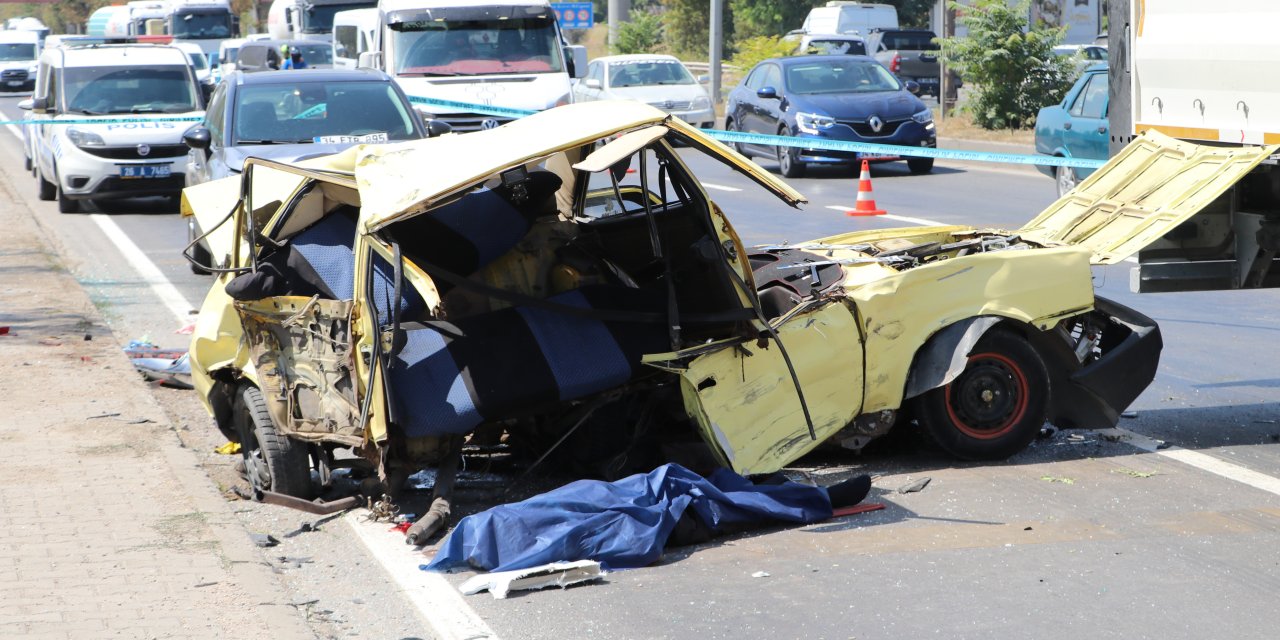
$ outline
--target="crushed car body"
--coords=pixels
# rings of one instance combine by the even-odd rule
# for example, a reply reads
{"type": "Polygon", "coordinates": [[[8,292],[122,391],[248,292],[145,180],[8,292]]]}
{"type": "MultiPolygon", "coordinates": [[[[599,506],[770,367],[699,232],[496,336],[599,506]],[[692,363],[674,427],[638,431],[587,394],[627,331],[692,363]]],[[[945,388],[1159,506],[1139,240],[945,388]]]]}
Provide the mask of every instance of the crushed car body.
{"type": "Polygon", "coordinates": [[[219,275],[200,312],[191,347],[192,380],[222,432],[241,446],[254,487],[304,497],[314,495],[309,466],[332,464],[332,449],[348,446],[392,483],[408,469],[451,461],[464,435],[488,428],[549,433],[552,442],[611,405],[626,405],[626,423],[680,419],[697,431],[721,464],[743,474],[772,473],[827,441],[858,449],[906,419],[916,420],[946,451],[965,459],[1001,459],[1024,449],[1047,419],[1062,426],[1109,427],[1153,379],[1162,345],[1158,327],[1142,314],[1094,295],[1090,265],[1116,263],[1194,214],[1270,153],[1267,149],[1214,149],[1147,134],[1021,230],[994,230],[956,226],[862,231],[794,245],[747,248],[673,147],[682,145],[729,165],[793,207],[805,201],[799,193],[736,152],[656,109],[639,103],[599,102],[558,107],[487,131],[355,149],[290,165],[250,159],[242,175],[185,190],[183,212],[199,217],[219,275]]]}

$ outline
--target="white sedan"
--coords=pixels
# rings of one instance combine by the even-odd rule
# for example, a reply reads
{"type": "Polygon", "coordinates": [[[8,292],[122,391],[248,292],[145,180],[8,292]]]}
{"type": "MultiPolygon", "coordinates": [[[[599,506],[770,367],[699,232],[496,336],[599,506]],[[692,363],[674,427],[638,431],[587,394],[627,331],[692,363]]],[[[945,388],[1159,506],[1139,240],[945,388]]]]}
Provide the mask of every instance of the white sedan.
{"type": "Polygon", "coordinates": [[[715,114],[708,93],[680,61],[671,55],[633,54],[602,57],[590,62],[586,77],[577,82],[573,90],[574,103],[601,100],[632,100],[647,103],[700,128],[714,127],[715,114]]]}

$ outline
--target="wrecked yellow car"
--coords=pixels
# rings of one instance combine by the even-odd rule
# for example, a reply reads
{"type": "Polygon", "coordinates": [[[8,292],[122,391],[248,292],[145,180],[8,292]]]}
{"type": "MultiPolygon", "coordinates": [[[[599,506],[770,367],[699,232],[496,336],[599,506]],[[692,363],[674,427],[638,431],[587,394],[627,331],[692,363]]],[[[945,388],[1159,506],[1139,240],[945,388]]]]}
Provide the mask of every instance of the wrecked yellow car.
{"type": "Polygon", "coordinates": [[[1108,427],[1153,378],[1162,345],[1153,320],[1093,294],[1090,265],[1118,262],[1199,210],[1268,154],[1264,150],[1212,149],[1148,135],[1022,229],[1010,231],[947,227],[862,231],[795,245],[747,248],[673,147],[679,144],[723,162],[794,207],[803,196],[738,153],[658,110],[639,103],[599,102],[558,107],[488,131],[389,145],[370,145],[292,165],[249,159],[242,176],[186,189],[183,210],[199,218],[220,275],[203,303],[191,346],[194,385],[225,436],[241,443],[248,474],[257,490],[308,498],[334,464],[333,450],[348,447],[392,487],[410,470],[439,464],[438,495],[447,492],[464,435],[485,431],[536,432],[551,446],[592,418],[607,414],[605,430],[619,439],[634,437],[645,424],[677,422],[697,431],[721,464],[743,474],[772,473],[829,440],[856,450],[905,420],[916,420],[946,451],[965,459],[1000,459],[1024,449],[1047,419],[1063,426],[1108,427]],[[1191,176],[1177,188],[1132,168],[1152,166],[1191,176]]]}

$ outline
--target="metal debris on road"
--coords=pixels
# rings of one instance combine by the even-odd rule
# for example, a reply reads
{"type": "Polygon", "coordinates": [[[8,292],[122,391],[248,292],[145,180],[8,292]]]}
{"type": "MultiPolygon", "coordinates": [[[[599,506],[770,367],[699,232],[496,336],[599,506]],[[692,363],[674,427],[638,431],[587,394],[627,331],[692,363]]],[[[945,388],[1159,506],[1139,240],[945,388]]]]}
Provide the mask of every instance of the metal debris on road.
{"type": "Polygon", "coordinates": [[[465,595],[472,595],[487,590],[496,599],[505,599],[511,591],[524,590],[534,590],[552,587],[566,588],[573,585],[600,579],[605,575],[599,562],[591,560],[583,560],[572,562],[560,562],[516,570],[483,574],[471,577],[458,588],[465,595]]]}
{"type": "Polygon", "coordinates": [[[250,536],[255,545],[264,548],[273,547],[279,544],[279,540],[268,534],[251,533],[250,536]]]}
{"type": "Polygon", "coordinates": [[[90,416],[85,419],[97,419],[113,417],[117,417],[121,415],[119,412],[111,412],[90,416]]]}
{"type": "Polygon", "coordinates": [[[1121,417],[1127,419],[1135,419],[1139,415],[1137,411],[1125,411],[1121,413],[1121,417]]]}
{"type": "Polygon", "coordinates": [[[770,573],[763,571],[758,571],[750,575],[753,578],[763,578],[770,577],[770,573]]]}
{"type": "Polygon", "coordinates": [[[1059,483],[1071,485],[1075,483],[1075,479],[1068,477],[1059,477],[1046,475],[1039,478],[1043,481],[1054,483],[1059,483]]]}
{"type": "Polygon", "coordinates": [[[931,481],[931,477],[924,477],[902,486],[897,489],[898,494],[902,494],[913,493],[922,491],[931,481]]]}

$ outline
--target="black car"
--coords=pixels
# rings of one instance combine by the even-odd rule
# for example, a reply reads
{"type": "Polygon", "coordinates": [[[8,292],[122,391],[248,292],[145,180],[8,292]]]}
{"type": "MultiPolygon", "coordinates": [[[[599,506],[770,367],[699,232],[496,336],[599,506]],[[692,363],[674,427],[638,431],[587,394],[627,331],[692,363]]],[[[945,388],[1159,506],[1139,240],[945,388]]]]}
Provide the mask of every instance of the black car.
{"type": "MultiPolygon", "coordinates": [[[[756,65],[730,94],[726,110],[726,128],[735,131],[823,139],[923,147],[936,147],[936,132],[930,109],[914,95],[919,89],[913,82],[902,82],[875,60],[866,56],[828,55],[811,55],[766,60],[756,65]]],[[[800,177],[808,163],[850,163],[864,158],[876,161],[899,160],[898,156],[871,155],[861,153],[757,144],[736,144],[738,151],[749,156],[777,157],[781,174],[789,178],[800,177]]],[[[910,157],[906,160],[912,173],[929,173],[934,159],[910,157]]]]}
{"type": "MultiPolygon", "coordinates": [[[[219,85],[209,102],[203,121],[192,127],[182,136],[189,149],[185,174],[187,187],[239,174],[246,158],[252,156],[287,162],[336,153],[356,144],[404,141],[438,135],[450,129],[444,122],[424,123],[398,85],[385,73],[371,69],[344,70],[324,69],[303,73],[291,71],[230,72],[219,85]]],[[[198,243],[191,250],[200,266],[208,267],[208,252],[198,243]]],[[[189,219],[190,241],[199,236],[193,217],[189,219]]]]}

